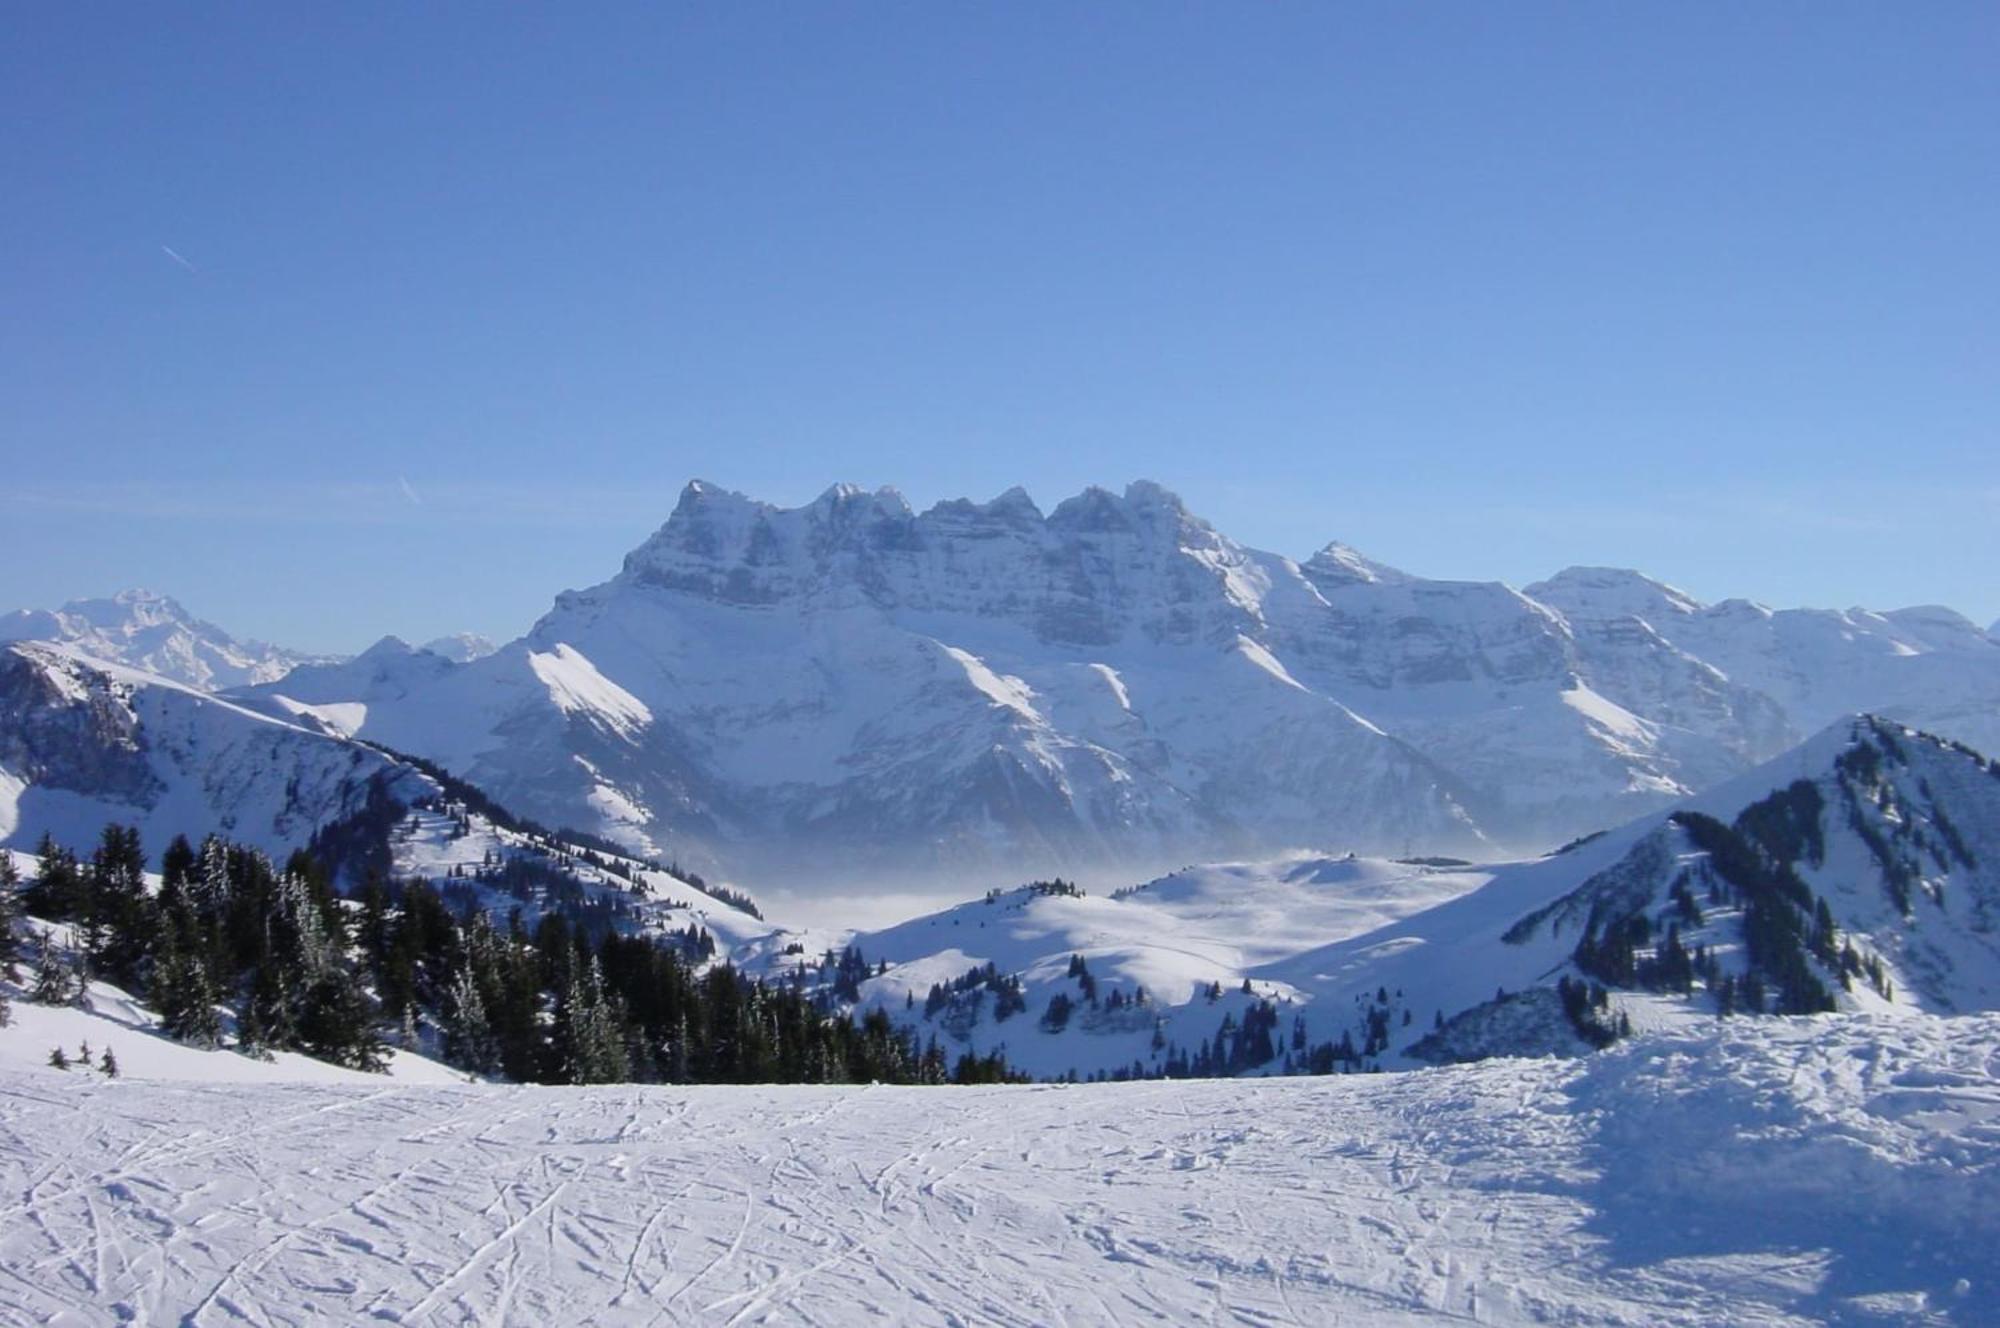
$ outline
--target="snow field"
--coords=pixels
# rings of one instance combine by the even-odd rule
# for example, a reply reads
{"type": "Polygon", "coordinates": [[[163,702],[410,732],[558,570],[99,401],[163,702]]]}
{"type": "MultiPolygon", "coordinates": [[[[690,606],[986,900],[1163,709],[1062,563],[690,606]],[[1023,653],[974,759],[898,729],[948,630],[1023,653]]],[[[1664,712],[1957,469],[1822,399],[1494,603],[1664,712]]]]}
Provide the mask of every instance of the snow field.
{"type": "Polygon", "coordinates": [[[967,1089],[420,1086],[375,1082],[234,1084],[114,1081],[33,1069],[0,1069],[0,1322],[960,1324],[1558,1322],[1592,1324],[1989,1323],[2000,1249],[2000,1016],[1732,1021],[1696,1036],[1648,1037],[1587,1061],[1512,1061],[1377,1077],[967,1089]]]}

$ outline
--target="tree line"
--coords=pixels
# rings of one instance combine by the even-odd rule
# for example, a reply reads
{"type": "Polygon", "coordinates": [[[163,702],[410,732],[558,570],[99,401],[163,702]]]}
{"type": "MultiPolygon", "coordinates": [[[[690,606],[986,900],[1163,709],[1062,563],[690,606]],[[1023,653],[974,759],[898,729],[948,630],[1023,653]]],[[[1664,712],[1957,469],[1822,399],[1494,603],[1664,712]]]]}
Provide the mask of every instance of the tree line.
{"type": "MultiPolygon", "coordinates": [[[[0,909],[70,926],[76,942],[68,958],[41,937],[33,995],[51,1001],[78,1000],[89,977],[110,981],[146,1000],[166,1035],[191,1045],[261,1055],[292,1050],[359,1070],[381,1070],[393,1044],[424,1052],[471,1073],[536,1083],[995,1082],[1015,1078],[1001,1055],[948,1057],[934,1039],[922,1044],[878,1010],[856,1022],[802,972],[786,983],[757,980],[726,962],[706,964],[687,936],[622,930],[597,914],[580,923],[557,907],[530,921],[517,906],[501,924],[463,895],[453,902],[427,881],[396,881],[371,869],[353,898],[343,898],[313,854],[298,851],[280,867],[259,850],[211,835],[197,846],[178,836],[161,855],[158,891],[146,889],[146,859],[136,829],[112,825],[87,859],[44,837],[34,878],[0,888],[0,909]]],[[[3,915],[0,968],[19,962],[12,916],[3,915]]]]}

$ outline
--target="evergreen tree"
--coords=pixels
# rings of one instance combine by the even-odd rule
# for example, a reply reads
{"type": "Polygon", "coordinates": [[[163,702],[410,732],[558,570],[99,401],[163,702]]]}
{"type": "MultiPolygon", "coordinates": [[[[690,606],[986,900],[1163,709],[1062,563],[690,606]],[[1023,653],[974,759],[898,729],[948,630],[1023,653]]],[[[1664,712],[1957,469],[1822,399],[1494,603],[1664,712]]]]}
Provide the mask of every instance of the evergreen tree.
{"type": "MultiPolygon", "coordinates": [[[[626,1058],[625,1037],[619,1012],[604,993],[600,965],[594,956],[586,964],[574,965],[556,1012],[553,1049],[560,1083],[581,1084],[620,1082],[628,1077],[630,1067],[626,1058]]],[[[746,1039],[740,1035],[735,1041],[739,1054],[746,1039]]]]}
{"type": "Polygon", "coordinates": [[[81,917],[84,906],[84,881],[75,857],[69,850],[55,843],[50,835],[44,833],[35,850],[40,862],[36,875],[23,892],[22,905],[26,912],[40,918],[56,921],[68,921],[81,917]]]}
{"type": "Polygon", "coordinates": [[[189,903],[179,896],[163,912],[148,990],[149,999],[160,1020],[162,1030],[170,1037],[196,1047],[211,1049],[221,1044],[222,1024],[216,1009],[219,996],[189,903]]]}
{"type": "Polygon", "coordinates": [[[105,827],[87,873],[88,916],[91,930],[89,951],[98,968],[114,981],[128,987],[137,985],[141,964],[154,938],[156,921],[144,881],[145,860],[137,828],[110,824],[105,827]]]}
{"type": "Polygon", "coordinates": [[[162,896],[186,895],[199,859],[185,835],[176,835],[161,856],[162,896]]]}
{"type": "Polygon", "coordinates": [[[301,995],[297,1025],[297,1046],[311,1056],[353,1069],[379,1073],[386,1065],[386,1050],[375,1031],[373,1006],[353,973],[328,966],[311,979],[301,995]]]}
{"type": "Polygon", "coordinates": [[[0,978],[10,981],[20,981],[19,963],[20,951],[16,925],[21,914],[19,895],[20,885],[19,873],[11,853],[0,849],[0,978]]]}
{"type": "Polygon", "coordinates": [[[239,1050],[267,1060],[271,1051],[293,1047],[295,1040],[295,1026],[291,989],[278,964],[267,962],[255,968],[238,1022],[239,1050]]]}
{"type": "Polygon", "coordinates": [[[72,969],[55,948],[52,933],[45,929],[36,935],[37,951],[31,991],[31,998],[39,1004],[55,1006],[69,1004],[73,997],[72,969]]]}
{"type": "Polygon", "coordinates": [[[500,1068],[500,1053],[498,1040],[486,1015],[485,1005],[471,968],[468,964],[461,968],[454,979],[449,995],[449,1007],[445,1027],[445,1054],[452,1063],[479,1075],[491,1075],[500,1068]]]}
{"type": "Polygon", "coordinates": [[[51,1052],[47,1062],[50,1067],[60,1070],[68,1070],[70,1062],[62,1047],[56,1046],[51,1052]]]}

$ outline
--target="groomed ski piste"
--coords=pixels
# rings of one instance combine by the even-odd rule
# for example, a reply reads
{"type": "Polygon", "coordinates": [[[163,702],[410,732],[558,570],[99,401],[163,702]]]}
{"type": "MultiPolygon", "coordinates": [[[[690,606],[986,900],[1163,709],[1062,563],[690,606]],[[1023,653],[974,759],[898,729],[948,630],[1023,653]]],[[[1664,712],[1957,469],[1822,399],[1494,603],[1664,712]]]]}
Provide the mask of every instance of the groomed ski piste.
{"type": "MultiPolygon", "coordinates": [[[[1591,1324],[1994,1323],[2000,1316],[2000,1016],[1847,1015],[1719,1021],[1700,1030],[1645,1035],[1598,1055],[1328,1078],[955,1088],[561,1088],[427,1083],[335,1072],[228,1083],[54,1070],[9,1057],[0,1074],[0,1323],[808,1324],[1591,1324]]],[[[17,1019],[91,1018],[19,1005],[17,1019]]]]}

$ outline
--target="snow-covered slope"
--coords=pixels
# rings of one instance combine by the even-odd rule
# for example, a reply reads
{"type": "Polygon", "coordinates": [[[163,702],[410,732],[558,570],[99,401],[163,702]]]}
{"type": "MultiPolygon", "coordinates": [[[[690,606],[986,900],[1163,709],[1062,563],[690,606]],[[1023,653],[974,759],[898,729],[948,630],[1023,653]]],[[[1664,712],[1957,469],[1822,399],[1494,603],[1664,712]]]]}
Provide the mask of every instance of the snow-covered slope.
{"type": "Polygon", "coordinates": [[[188,686],[82,654],[72,647],[22,642],[0,647],[0,843],[29,847],[45,832],[72,846],[89,846],[109,821],[136,825],[147,843],[158,847],[182,832],[194,839],[213,831],[280,855],[303,844],[317,828],[360,810],[375,783],[407,799],[435,789],[420,773],[363,745],[328,736],[318,728],[273,718],[188,686]]]}
{"type": "MultiPolygon", "coordinates": [[[[101,1072],[102,1058],[108,1050],[121,1078],[209,1083],[355,1083],[382,1086],[384,1074],[396,1081],[439,1084],[463,1081],[465,1076],[439,1061],[397,1048],[384,1049],[384,1068],[379,1074],[350,1069],[292,1051],[273,1051],[254,1056],[190,1046],[162,1034],[156,1013],[115,984],[92,980],[79,1003],[51,1007],[25,999],[21,987],[0,985],[11,997],[5,1023],[0,1025],[0,1080],[46,1067],[52,1051],[60,1048],[73,1066],[74,1079],[96,1078],[101,1072]]],[[[65,948],[75,943],[69,927],[32,923],[33,932],[48,931],[65,948]]]]}
{"type": "Polygon", "coordinates": [[[2000,1009],[2000,763],[1885,721],[1862,718],[1840,722],[1800,747],[1667,815],[1647,817],[1546,860],[1499,867],[1479,890],[1375,931],[1296,955],[1255,975],[1303,993],[1313,1037],[1352,1034],[1384,1005],[1382,1052],[1455,1055],[1562,1049],[1569,1027],[1547,990],[1561,981],[1606,984],[1612,999],[1591,1020],[1615,1029],[1620,1012],[1640,1027],[1746,1008],[1955,1011],[2000,1009]],[[1479,1037],[1416,1048],[1438,1023],[1473,1009],[1478,1021],[1500,1020],[1479,1037]],[[1690,956],[1689,969],[1663,963],[1676,945],[1690,956]],[[1752,1000],[1744,977],[1754,969],[1761,992],[1752,1000]],[[1819,942],[1821,907],[1831,930],[1819,942]]]}
{"type": "Polygon", "coordinates": [[[1094,488],[1043,513],[1022,491],[913,512],[894,491],[835,487],[807,506],[785,510],[701,483],[689,484],[669,520],[603,585],[565,594],[525,638],[459,667],[410,651],[354,669],[305,670],[242,697],[261,706],[310,706],[328,725],[436,759],[528,814],[796,890],[938,874],[982,884],[1056,872],[1110,881],[1173,864],[1315,847],[1392,854],[1537,849],[1715,786],[1853,708],[1885,710],[1977,742],[2000,737],[2000,645],[1945,610],[1781,615],[1735,603],[1708,607],[1630,573],[1574,570],[1523,593],[1495,583],[1424,581],[1334,543],[1304,563],[1243,547],[1194,516],[1170,493],[1142,481],[1117,494],[1094,488]]]}
{"type": "Polygon", "coordinates": [[[1367,933],[1481,886],[1491,872],[1465,866],[1294,856],[1276,860],[1185,869],[1114,896],[1092,896],[1055,883],[990,892],[986,897],[851,940],[866,960],[889,968],[860,985],[861,1010],[879,1007],[925,1042],[936,1036],[951,1054],[1003,1050],[1014,1067],[1043,1079],[1124,1071],[1158,1072],[1177,1053],[1211,1037],[1224,1016],[1238,1020],[1261,999],[1300,1000],[1302,992],[1252,976],[1306,949],[1367,933]],[[987,965],[1017,986],[1018,1006],[1002,1000],[1002,982],[961,981],[987,965]],[[1059,1023],[1048,1016],[1058,1001],[1074,1002],[1074,1014],[1059,1023]],[[944,987],[948,998],[939,1004],[932,988],[944,987]],[[1081,959],[1087,981],[1073,967],[1081,959]]]}
{"type": "MultiPolygon", "coordinates": [[[[1607,672],[1631,672],[1636,660],[1658,650],[1638,643],[1651,635],[1711,666],[1734,684],[1774,703],[1792,730],[1811,733],[1847,714],[1867,710],[1992,751],[2000,751],[2000,642],[1948,607],[1926,606],[1891,611],[1791,609],[1778,611],[1739,598],[1705,607],[1677,590],[1630,571],[1573,567],[1525,592],[1562,613],[1576,631],[1590,669],[1607,672]]],[[[1629,705],[1618,688],[1610,693],[1629,705]]]]}
{"type": "Polygon", "coordinates": [[[1004,1050],[1010,1062],[1039,1077],[1329,1070],[1503,1053],[1584,1052],[1620,1029],[1711,1020],[1720,1009],[1948,1012],[2000,1009],[2000,767],[1968,751],[1879,720],[1855,719],[1669,813],[1653,814],[1546,858],[1477,867],[1447,860],[1291,859],[1186,870],[1104,898],[1053,885],[1002,892],[852,940],[867,961],[889,967],[860,985],[861,1008],[879,1008],[948,1052],[1004,1050]],[[1562,982],[1608,987],[1603,1001],[1569,1012],[1558,996],[1562,982]],[[1258,1023],[1263,1035],[1241,1046],[1240,1034],[1258,1023]]]}
{"type": "Polygon", "coordinates": [[[35,640],[69,645],[93,657],[130,666],[198,689],[213,690],[276,681],[301,663],[323,662],[327,659],[232,636],[219,627],[196,618],[170,597],[134,588],[107,598],[71,601],[57,610],[18,610],[0,615],[0,641],[35,640]]]}
{"type": "Polygon", "coordinates": [[[1071,1324],[1159,1323],[1990,1324],[2000,1226],[2000,1018],[1840,1018],[1712,1024],[1695,1035],[1653,1036],[1589,1061],[1517,1060],[1360,1079],[978,1088],[606,1088],[119,1082],[51,1070],[0,1070],[0,1185],[10,1197],[0,1236],[0,1318],[8,1322],[1071,1324]]]}
{"type": "Polygon", "coordinates": [[[543,913],[559,908],[558,892],[574,916],[578,909],[607,911],[629,930],[679,934],[705,934],[714,942],[712,954],[701,956],[758,968],[786,944],[806,945],[824,940],[804,930],[787,930],[766,919],[748,897],[712,886],[687,872],[567,840],[459,800],[448,790],[432,792],[410,807],[386,830],[387,875],[399,881],[423,879],[448,890],[455,905],[474,904],[500,924],[517,908],[530,926],[543,913]]]}

